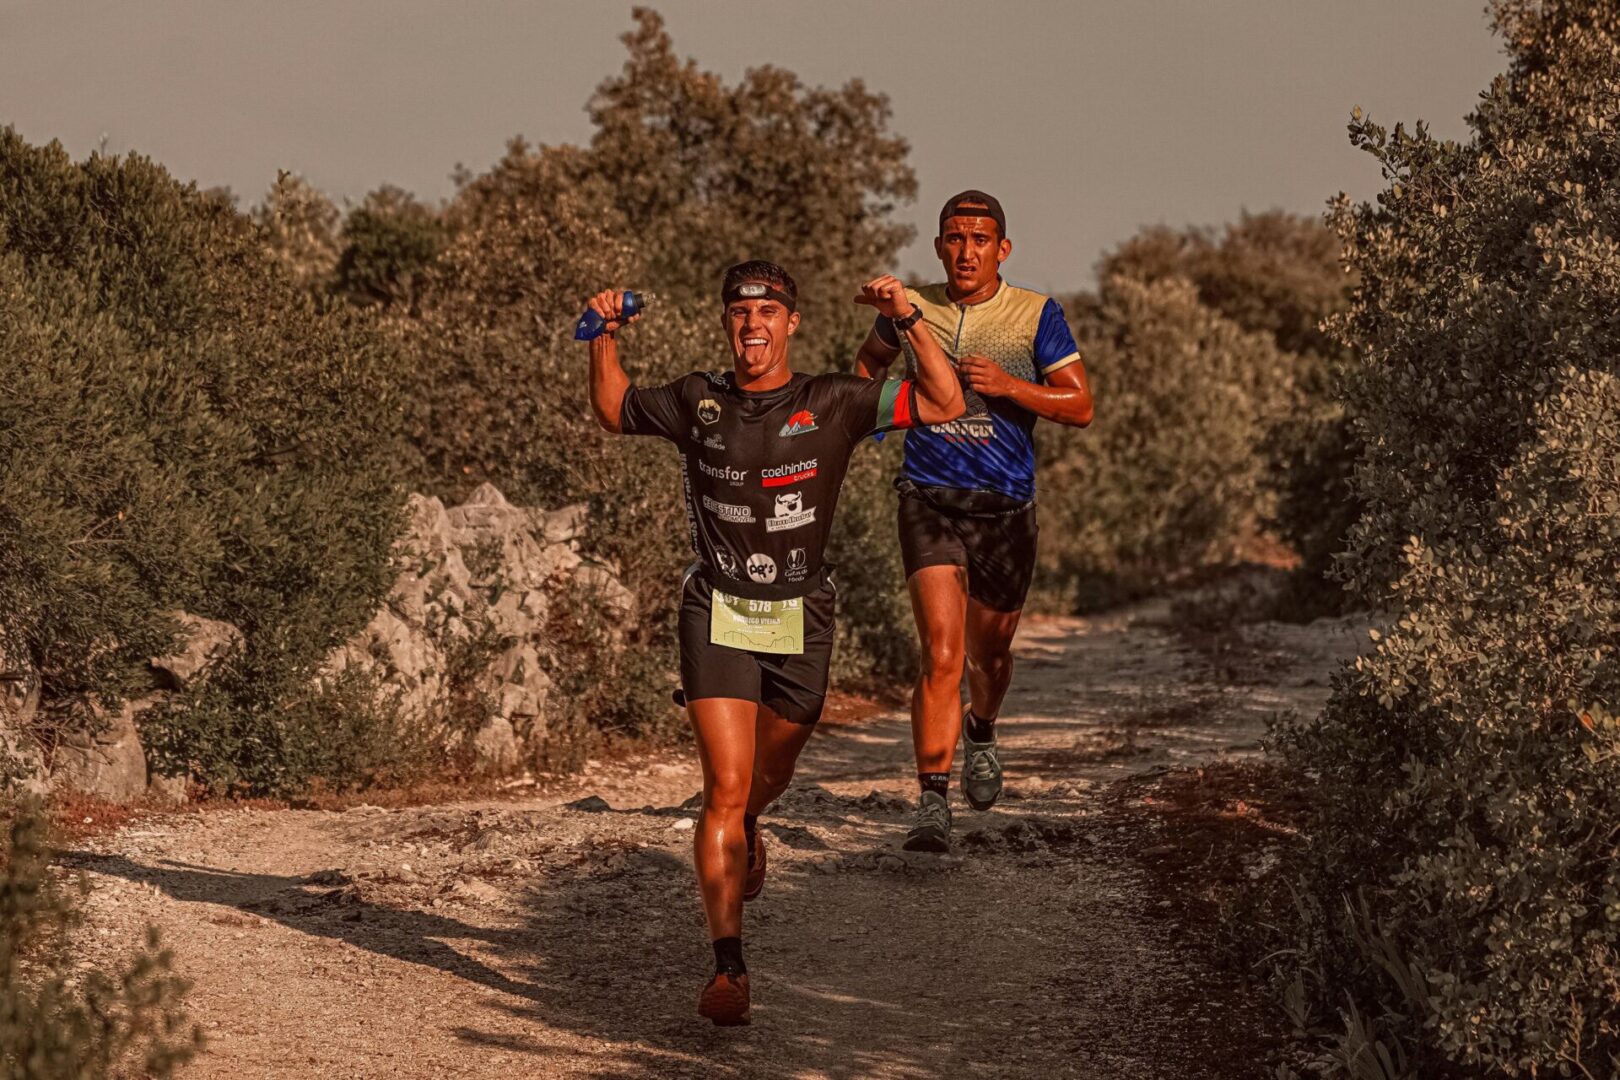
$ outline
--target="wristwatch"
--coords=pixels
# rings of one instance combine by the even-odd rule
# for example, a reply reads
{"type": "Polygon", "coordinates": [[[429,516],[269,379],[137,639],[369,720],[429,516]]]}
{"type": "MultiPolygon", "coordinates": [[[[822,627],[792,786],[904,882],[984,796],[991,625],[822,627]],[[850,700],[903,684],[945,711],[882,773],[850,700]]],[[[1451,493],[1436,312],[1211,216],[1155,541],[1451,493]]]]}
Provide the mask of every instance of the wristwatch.
{"type": "Polygon", "coordinates": [[[914,305],[913,310],[910,314],[902,318],[891,318],[891,322],[894,329],[898,334],[904,334],[923,318],[923,312],[920,306],[914,305]]]}

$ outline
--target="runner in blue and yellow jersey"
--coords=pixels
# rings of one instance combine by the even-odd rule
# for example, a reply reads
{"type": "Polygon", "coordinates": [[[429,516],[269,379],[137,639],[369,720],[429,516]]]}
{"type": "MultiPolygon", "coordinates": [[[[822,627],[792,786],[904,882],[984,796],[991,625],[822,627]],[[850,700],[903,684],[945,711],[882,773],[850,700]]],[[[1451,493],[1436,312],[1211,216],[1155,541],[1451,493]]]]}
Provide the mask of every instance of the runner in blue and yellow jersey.
{"type": "MultiPolygon", "coordinates": [[[[963,789],[970,806],[987,811],[1002,792],[1002,770],[994,727],[1012,675],[1011,646],[1034,570],[1037,535],[1033,430],[1037,417],[1076,427],[1091,423],[1092,399],[1077,347],[1056,299],[1003,282],[999,270],[1012,251],[1001,204],[983,191],[969,190],[949,199],[941,211],[935,249],[947,277],[942,284],[906,291],[925,327],[957,366],[967,407],[960,419],[907,431],[899,488],[899,528],[903,559],[922,649],[921,671],[912,700],[912,728],[921,790],[916,821],[903,846],[911,850],[948,851],[950,842],[949,778],[959,734],[964,746],[963,789]],[[970,706],[964,716],[960,687],[965,665],[970,706]]],[[[859,354],[858,373],[880,379],[903,350],[910,370],[916,364],[916,352],[888,320],[878,319],[859,354]]]]}

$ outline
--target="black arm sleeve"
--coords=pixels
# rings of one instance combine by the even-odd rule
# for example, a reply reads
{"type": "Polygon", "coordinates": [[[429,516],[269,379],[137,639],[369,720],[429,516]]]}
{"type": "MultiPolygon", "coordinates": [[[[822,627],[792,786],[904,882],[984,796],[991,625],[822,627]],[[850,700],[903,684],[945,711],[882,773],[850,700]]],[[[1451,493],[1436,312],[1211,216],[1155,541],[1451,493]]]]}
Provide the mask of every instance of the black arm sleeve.
{"type": "Polygon", "coordinates": [[[892,320],[882,315],[876,317],[872,329],[873,333],[888,347],[898,350],[901,346],[899,336],[894,328],[892,320]]]}

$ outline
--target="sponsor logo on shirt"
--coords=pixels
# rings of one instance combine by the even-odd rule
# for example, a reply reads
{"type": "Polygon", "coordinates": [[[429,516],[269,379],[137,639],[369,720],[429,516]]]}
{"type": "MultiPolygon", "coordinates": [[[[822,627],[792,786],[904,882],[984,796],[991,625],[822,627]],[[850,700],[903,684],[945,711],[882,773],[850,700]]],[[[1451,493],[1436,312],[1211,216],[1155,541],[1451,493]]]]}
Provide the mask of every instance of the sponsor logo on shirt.
{"type": "Polygon", "coordinates": [[[702,495],[702,503],[705,509],[723,521],[736,524],[753,524],[755,520],[751,507],[720,502],[707,495],[702,495]]]}
{"type": "Polygon", "coordinates": [[[777,568],[774,560],[767,555],[759,553],[754,553],[748,556],[747,565],[748,576],[750,580],[763,584],[769,584],[775,581],[777,574],[777,568]]]}
{"type": "Polygon", "coordinates": [[[717,422],[721,414],[721,407],[718,402],[711,398],[705,398],[698,403],[697,410],[699,419],[705,424],[711,425],[717,422]]]}
{"type": "Polygon", "coordinates": [[[778,493],[775,498],[775,515],[766,520],[767,532],[776,532],[800,527],[815,521],[815,508],[804,508],[801,491],[778,493]]]}
{"type": "Polygon", "coordinates": [[[785,576],[788,581],[795,582],[802,581],[806,576],[808,561],[806,548],[792,548],[785,561],[785,576]]]}
{"type": "Polygon", "coordinates": [[[788,437],[802,434],[817,430],[815,414],[808,410],[800,410],[792,415],[779,432],[779,437],[788,437]]]}
{"type": "Polygon", "coordinates": [[[718,569],[726,576],[733,579],[739,579],[739,565],[735,556],[725,550],[717,550],[714,555],[718,569]]]}
{"type": "Polygon", "coordinates": [[[761,471],[761,484],[765,487],[777,487],[800,483],[816,476],[819,462],[817,458],[766,468],[761,471]]]}
{"type": "Polygon", "coordinates": [[[740,486],[744,483],[749,470],[737,469],[727,464],[712,465],[700,458],[696,461],[700,471],[705,475],[715,479],[728,481],[732,486],[740,486]]]}
{"type": "Polygon", "coordinates": [[[995,438],[993,418],[987,413],[985,414],[960,418],[931,426],[930,430],[939,433],[947,442],[958,443],[972,443],[987,444],[995,438]]]}
{"type": "Polygon", "coordinates": [[[702,440],[703,445],[708,448],[721,451],[725,451],[725,447],[722,436],[717,432],[702,440]]]}

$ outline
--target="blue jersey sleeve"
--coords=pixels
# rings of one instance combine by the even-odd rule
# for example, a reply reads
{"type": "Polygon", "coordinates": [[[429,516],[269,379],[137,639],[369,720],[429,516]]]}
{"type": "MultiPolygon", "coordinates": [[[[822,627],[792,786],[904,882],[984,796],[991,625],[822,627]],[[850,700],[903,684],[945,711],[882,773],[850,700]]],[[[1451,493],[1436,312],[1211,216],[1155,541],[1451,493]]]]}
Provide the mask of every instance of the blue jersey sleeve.
{"type": "Polygon", "coordinates": [[[1034,347],[1035,366],[1042,379],[1063,367],[1079,359],[1079,352],[1060,305],[1055,299],[1048,298],[1042,310],[1036,333],[1034,347]]]}

